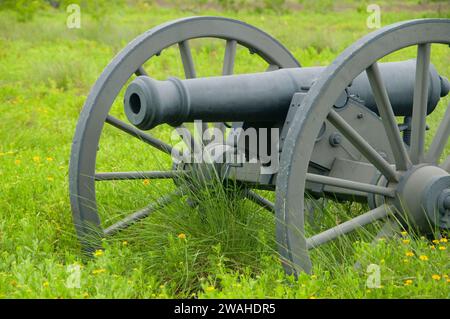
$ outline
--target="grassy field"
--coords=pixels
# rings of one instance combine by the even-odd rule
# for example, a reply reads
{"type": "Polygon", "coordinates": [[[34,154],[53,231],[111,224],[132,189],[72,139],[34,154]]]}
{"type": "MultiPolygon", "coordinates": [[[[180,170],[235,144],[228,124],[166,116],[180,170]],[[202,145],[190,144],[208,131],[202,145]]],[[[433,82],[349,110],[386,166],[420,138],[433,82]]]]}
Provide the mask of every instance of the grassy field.
{"type": "MultiPolygon", "coordinates": [[[[89,6],[82,8],[81,29],[67,29],[66,23],[67,14],[64,9],[36,8],[32,15],[6,10],[0,12],[0,298],[262,298],[446,298],[450,297],[448,244],[445,239],[434,241],[406,233],[394,239],[370,244],[369,232],[361,233],[363,239],[347,238],[313,252],[313,275],[302,274],[298,279],[285,275],[279,262],[274,241],[274,220],[271,214],[252,204],[229,195],[220,189],[199,190],[194,193],[203,203],[195,208],[180,200],[115,238],[104,241],[105,250],[97,252],[90,261],[82,261],[72,222],[68,190],[68,168],[71,144],[78,116],[92,85],[113,56],[137,35],[159,24],[176,18],[197,15],[218,15],[236,18],[261,28],[275,37],[289,49],[303,66],[328,65],[347,46],[370,31],[366,25],[366,3],[344,1],[332,6],[332,1],[278,2],[284,6],[275,6],[268,0],[261,6],[252,1],[240,8],[234,1],[202,1],[200,8],[193,2],[161,1],[159,5],[143,1],[134,1],[133,5],[89,6]],[[368,288],[366,283],[370,275],[370,263],[380,266],[381,284],[379,288],[368,288]],[[81,274],[79,287],[70,286],[78,268],[81,274]]],[[[146,145],[106,126],[98,155],[98,171],[143,170],[170,167],[170,161],[154,152],[149,154],[146,145]]],[[[102,183],[98,188],[99,209],[104,223],[111,223],[130,212],[147,205],[152,199],[174,188],[171,182],[143,181],[102,183]]],[[[428,17],[450,17],[450,6],[445,2],[399,2],[381,1],[382,25],[408,19],[428,17]]],[[[200,76],[219,74],[224,50],[219,42],[204,43],[192,43],[197,72],[200,76]]],[[[154,78],[164,79],[170,76],[182,76],[182,65],[175,50],[169,49],[156,62],[151,60],[145,68],[154,78]]],[[[332,204],[323,209],[324,223],[330,225],[340,217],[360,211],[361,207],[355,204],[332,204]]],[[[450,58],[446,46],[434,46],[432,61],[441,74],[450,78],[450,58]]],[[[237,72],[262,71],[262,61],[253,59],[245,50],[239,50],[237,72]]],[[[431,137],[450,99],[446,98],[428,121],[431,137]]],[[[405,50],[387,59],[400,60],[414,57],[412,50],[405,50]]],[[[123,119],[122,105],[118,97],[111,113],[123,119]]],[[[167,137],[170,131],[166,126],[154,132],[161,137],[167,137]]]]}

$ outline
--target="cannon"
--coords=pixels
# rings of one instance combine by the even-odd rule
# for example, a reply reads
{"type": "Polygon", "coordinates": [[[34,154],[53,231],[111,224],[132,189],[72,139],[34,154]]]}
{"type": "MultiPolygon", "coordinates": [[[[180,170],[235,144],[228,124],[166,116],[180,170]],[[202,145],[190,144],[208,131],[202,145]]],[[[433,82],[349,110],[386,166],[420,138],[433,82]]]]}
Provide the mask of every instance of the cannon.
{"type": "Polygon", "coordinates": [[[312,267],[309,251],[376,222],[383,225],[373,238],[393,236],[402,229],[409,229],[428,235],[450,227],[450,155],[447,145],[450,132],[449,82],[431,62],[432,44],[446,51],[450,42],[450,19],[422,19],[396,23],[368,34],[349,47],[327,67],[303,67],[286,48],[265,32],[239,21],[220,17],[193,17],[178,20],[156,27],[138,37],[122,50],[106,68],[93,87],[82,110],[73,141],[69,173],[70,196],[74,223],[83,251],[89,253],[101,246],[101,238],[113,235],[131,226],[159,209],[188,194],[180,180],[192,176],[212,177],[202,173],[213,171],[220,181],[237,183],[245,189],[243,197],[274,213],[277,242],[281,259],[286,271],[295,275],[302,271],[310,272],[312,267]],[[137,179],[169,179],[174,181],[175,190],[123,219],[109,225],[101,220],[97,200],[96,182],[137,179]],[[99,143],[105,123],[118,130],[149,145],[149,152],[160,152],[170,157],[172,168],[162,171],[98,172],[96,168],[99,143]],[[306,234],[306,204],[311,198],[362,203],[367,211],[314,234],[306,234]],[[222,74],[215,76],[197,77],[190,47],[191,39],[210,38],[223,40],[225,47],[222,74]],[[157,81],[143,67],[172,47],[178,47],[186,79],[170,76],[157,81]],[[266,71],[233,75],[237,49],[245,48],[267,64],[266,71]],[[173,127],[187,147],[188,155],[160,138],[160,127],[173,127]],[[416,58],[392,62],[379,62],[383,58],[406,48],[413,48],[416,58]],[[124,112],[121,118],[110,114],[111,107],[120,95],[124,112]],[[185,123],[199,123],[200,137],[194,138],[185,123]],[[195,150],[208,151],[208,161],[195,161],[195,150]],[[274,192],[274,202],[261,195],[259,189],[274,192]]]}
{"type": "MultiPolygon", "coordinates": [[[[248,121],[259,122],[284,121],[293,95],[303,90],[308,90],[324,69],[323,67],[313,67],[311,68],[301,68],[283,69],[271,72],[219,77],[190,79],[181,81],[174,78],[164,81],[156,81],[147,76],[138,77],[129,85],[125,94],[125,112],[130,123],[143,130],[148,130],[160,124],[166,123],[175,126],[196,120],[201,120],[205,122],[217,122],[248,121]]],[[[385,63],[379,66],[383,81],[386,85],[395,116],[412,116],[415,66],[415,60],[410,61],[385,63]]],[[[346,88],[338,101],[338,105],[344,106],[349,96],[356,96],[364,101],[364,105],[377,114],[377,107],[373,97],[368,79],[366,74],[361,74],[346,88]]],[[[428,91],[427,114],[432,112],[441,98],[447,95],[449,88],[448,80],[439,76],[431,64],[429,71],[430,81],[428,91]]]]}

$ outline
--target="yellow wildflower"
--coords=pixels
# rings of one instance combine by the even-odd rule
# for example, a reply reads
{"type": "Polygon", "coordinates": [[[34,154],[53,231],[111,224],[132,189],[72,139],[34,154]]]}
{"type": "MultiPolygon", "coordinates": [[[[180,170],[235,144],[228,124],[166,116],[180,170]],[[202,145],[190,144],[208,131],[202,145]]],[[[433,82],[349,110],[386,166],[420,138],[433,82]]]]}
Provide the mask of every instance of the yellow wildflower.
{"type": "Polygon", "coordinates": [[[433,245],[431,245],[430,248],[431,250],[435,250],[435,246],[433,245]]]}
{"type": "Polygon", "coordinates": [[[186,235],[184,233],[180,233],[180,235],[179,233],[177,237],[180,239],[186,239],[186,235]]]}
{"type": "Polygon", "coordinates": [[[445,243],[449,242],[448,241],[448,239],[444,237],[440,239],[440,242],[445,243]]]}
{"type": "Polygon", "coordinates": [[[420,260],[424,261],[428,261],[429,260],[428,256],[424,255],[420,255],[419,258],[420,260]]]}
{"type": "Polygon", "coordinates": [[[89,293],[85,292],[84,294],[83,292],[83,298],[88,298],[89,297],[89,293]]]}
{"type": "Polygon", "coordinates": [[[433,274],[432,277],[433,280],[440,280],[441,278],[441,276],[437,274],[433,274]]]}
{"type": "Polygon", "coordinates": [[[150,180],[148,179],[144,179],[143,182],[144,185],[148,185],[150,182],[150,180]]]}
{"type": "Polygon", "coordinates": [[[439,246],[438,249],[442,251],[447,249],[446,248],[445,246],[444,246],[439,246]]]}
{"type": "Polygon", "coordinates": [[[34,162],[39,163],[40,161],[40,157],[38,156],[34,156],[33,159],[34,162]]]}
{"type": "Polygon", "coordinates": [[[122,245],[123,243],[123,246],[127,246],[128,244],[128,242],[127,241],[123,241],[122,245]]]}
{"type": "Polygon", "coordinates": [[[102,268],[98,269],[96,269],[91,272],[93,273],[91,274],[96,275],[106,272],[106,269],[102,268]]]}
{"type": "Polygon", "coordinates": [[[211,292],[215,290],[215,287],[213,286],[209,286],[205,288],[206,293],[207,292],[211,292]]]}
{"type": "Polygon", "coordinates": [[[410,257],[414,256],[414,253],[411,251],[409,251],[404,254],[408,257],[410,257]]]}
{"type": "Polygon", "coordinates": [[[48,157],[45,159],[49,162],[53,161],[53,158],[52,157],[48,157]]]}
{"type": "Polygon", "coordinates": [[[410,240],[409,239],[405,239],[401,241],[404,243],[402,244],[409,244],[410,242],[410,240]]]}
{"type": "Polygon", "coordinates": [[[316,299],[316,297],[314,296],[310,296],[309,299],[316,299]]]}
{"type": "Polygon", "coordinates": [[[402,231],[401,234],[402,236],[406,236],[409,234],[405,231],[402,231]]]}
{"type": "Polygon", "coordinates": [[[54,178],[50,176],[48,176],[47,179],[49,181],[54,181],[54,178]]]}
{"type": "Polygon", "coordinates": [[[43,287],[45,288],[49,287],[49,283],[50,282],[46,281],[43,283],[43,287]]]}
{"type": "Polygon", "coordinates": [[[404,285],[407,286],[411,285],[413,282],[411,279],[407,279],[409,280],[405,280],[404,285]]]}
{"type": "Polygon", "coordinates": [[[101,249],[97,250],[94,252],[94,256],[97,257],[99,257],[103,255],[104,254],[103,250],[99,250],[101,249]]]}
{"type": "Polygon", "coordinates": [[[434,244],[439,244],[440,241],[436,239],[432,241],[434,244]]]}
{"type": "Polygon", "coordinates": [[[17,159],[15,161],[16,166],[17,164],[18,166],[21,162],[21,160],[17,159]]]}

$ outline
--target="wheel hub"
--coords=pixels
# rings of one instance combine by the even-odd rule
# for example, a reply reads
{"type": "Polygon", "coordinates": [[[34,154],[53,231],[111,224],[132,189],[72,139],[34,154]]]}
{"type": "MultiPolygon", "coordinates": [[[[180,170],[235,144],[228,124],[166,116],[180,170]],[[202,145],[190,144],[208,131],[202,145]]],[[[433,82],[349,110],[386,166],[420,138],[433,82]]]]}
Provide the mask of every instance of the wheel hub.
{"type": "Polygon", "coordinates": [[[430,233],[434,229],[438,227],[443,228],[449,228],[450,204],[450,175],[444,170],[439,167],[431,165],[419,165],[408,170],[400,179],[397,189],[397,197],[394,204],[399,212],[401,212],[400,216],[402,221],[408,226],[412,226],[424,233],[430,233]]]}

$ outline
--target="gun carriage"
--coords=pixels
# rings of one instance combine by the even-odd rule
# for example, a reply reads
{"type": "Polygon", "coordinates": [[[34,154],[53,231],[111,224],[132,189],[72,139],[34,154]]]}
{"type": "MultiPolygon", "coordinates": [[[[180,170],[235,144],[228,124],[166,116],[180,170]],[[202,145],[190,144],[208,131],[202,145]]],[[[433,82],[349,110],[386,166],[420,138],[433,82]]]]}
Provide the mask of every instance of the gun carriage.
{"type": "MultiPolygon", "coordinates": [[[[96,202],[95,182],[115,180],[171,178],[179,186],[178,178],[213,169],[221,181],[233,181],[246,189],[245,196],[250,200],[273,212],[276,220],[276,238],[286,271],[292,273],[312,270],[308,251],[376,221],[385,221],[380,234],[394,234],[400,225],[428,235],[437,229],[448,229],[450,224],[450,155],[446,147],[450,133],[450,107],[439,102],[448,95],[450,88],[448,80],[438,72],[431,62],[431,44],[450,44],[450,19],[428,19],[407,21],[388,26],[367,35],[348,48],[328,67],[303,67],[286,48],[266,33],[240,21],[216,17],[192,17],[164,24],[141,35],[120,52],[106,68],[92,89],[80,116],[73,143],[70,167],[70,192],[74,223],[84,251],[89,252],[97,248],[101,237],[110,236],[148,216],[157,209],[186,194],[182,186],[172,194],[162,197],[149,206],[112,225],[104,225],[100,219],[96,202]],[[99,140],[106,123],[150,145],[149,152],[162,152],[172,156],[174,162],[172,170],[162,171],[100,173],[95,170],[99,140]],[[222,141],[208,145],[212,160],[207,163],[192,163],[192,158],[177,153],[172,146],[152,135],[150,131],[163,124],[184,129],[183,138],[189,137],[184,123],[202,120],[201,131],[214,127],[223,134],[222,141]],[[367,212],[307,238],[305,234],[305,203],[309,197],[331,199],[337,201],[355,201],[367,204],[367,212]],[[188,40],[199,38],[217,38],[225,41],[225,53],[222,75],[197,78],[188,40]],[[153,78],[144,69],[143,65],[174,45],[179,47],[186,79],[171,77],[161,81],[153,78]],[[268,63],[266,72],[232,75],[237,46],[245,47],[268,63]],[[385,56],[411,46],[417,47],[417,59],[393,62],[378,62],[385,56]],[[121,90],[125,90],[123,104],[128,123],[109,114],[111,107],[121,90]],[[254,148],[246,143],[247,129],[255,129],[259,139],[263,128],[270,131],[268,140],[254,148]],[[426,117],[437,110],[443,114],[429,139],[426,117]],[[272,202],[254,191],[259,188],[274,191],[276,200],[272,202]],[[237,163],[226,160],[240,153],[245,161],[237,163]]],[[[186,143],[192,152],[199,143],[202,150],[207,141],[193,139],[186,143]]]]}

